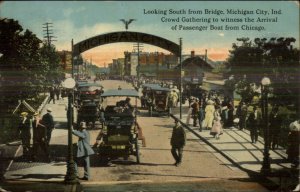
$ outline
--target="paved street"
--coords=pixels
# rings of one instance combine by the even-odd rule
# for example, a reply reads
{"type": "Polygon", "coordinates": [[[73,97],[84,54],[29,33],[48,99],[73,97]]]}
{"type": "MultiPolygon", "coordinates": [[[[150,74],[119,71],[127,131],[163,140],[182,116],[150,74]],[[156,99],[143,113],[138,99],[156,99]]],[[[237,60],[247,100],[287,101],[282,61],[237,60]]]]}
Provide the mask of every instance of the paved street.
{"type": "MultiPolygon", "coordinates": [[[[99,191],[99,185],[103,191],[116,191],[121,190],[119,184],[126,184],[127,187],[122,186],[121,188],[129,191],[134,191],[138,187],[146,191],[161,188],[175,191],[182,188],[193,191],[193,189],[209,191],[217,191],[222,188],[222,191],[269,191],[254,179],[256,178],[251,178],[246,170],[255,172],[259,172],[261,165],[263,144],[262,139],[256,144],[251,144],[248,131],[241,131],[234,129],[225,130],[219,141],[215,140],[209,135],[209,131],[198,132],[196,128],[190,126],[190,130],[195,130],[196,134],[186,128],[187,138],[187,143],[184,149],[183,162],[180,167],[175,167],[173,158],[170,152],[170,139],[174,120],[166,116],[158,117],[149,117],[148,112],[144,110],[140,110],[138,118],[139,123],[143,129],[143,133],[146,139],[146,147],[142,147],[140,152],[141,160],[140,164],[135,164],[135,156],[131,156],[128,160],[119,159],[112,162],[111,166],[100,166],[98,157],[95,154],[91,159],[91,180],[82,182],[81,185],[85,191],[99,191]],[[224,157],[217,150],[222,151],[229,159],[224,157]]],[[[15,159],[9,166],[5,176],[7,183],[3,185],[10,189],[12,186],[8,183],[17,181],[22,182],[28,181],[33,182],[56,182],[63,183],[66,172],[67,139],[66,118],[66,113],[65,108],[67,104],[67,99],[57,101],[56,104],[47,104],[45,108],[52,107],[54,118],[56,122],[56,129],[53,131],[51,143],[51,155],[53,160],[51,163],[39,162],[34,162],[30,163],[21,161],[18,157],[22,154],[22,148],[19,149],[15,159]]],[[[272,168],[284,167],[289,165],[281,161],[286,157],[282,149],[271,153],[272,163],[272,168]]],[[[105,89],[111,89],[120,86],[123,88],[132,88],[132,86],[124,82],[108,80],[101,82],[105,89]]],[[[93,145],[100,130],[97,129],[93,130],[89,130],[91,137],[91,145],[93,145]]],[[[79,171],[80,176],[84,175],[81,167],[79,171]]],[[[174,110],[175,116],[178,116],[177,110],[174,110]]],[[[77,138],[73,136],[73,141],[76,142],[77,138]]],[[[185,114],[181,122],[185,122],[185,114]]],[[[183,112],[187,110],[185,105],[183,112]]]]}

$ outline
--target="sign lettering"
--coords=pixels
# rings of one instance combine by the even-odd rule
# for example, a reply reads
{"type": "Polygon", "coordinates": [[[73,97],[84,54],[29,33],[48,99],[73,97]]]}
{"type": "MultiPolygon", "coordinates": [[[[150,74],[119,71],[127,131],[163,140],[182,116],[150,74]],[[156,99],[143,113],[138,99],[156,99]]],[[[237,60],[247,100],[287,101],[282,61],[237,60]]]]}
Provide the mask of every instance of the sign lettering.
{"type": "Polygon", "coordinates": [[[74,55],[78,55],[83,52],[93,48],[99,46],[112,43],[121,42],[139,42],[148,44],[156,46],[167,50],[171,52],[179,57],[180,53],[180,46],[177,44],[173,42],[163,38],[149,34],[136,32],[130,32],[125,31],[121,32],[116,32],[104,34],[89,38],[74,45],[73,52],[74,50],[74,55]]]}

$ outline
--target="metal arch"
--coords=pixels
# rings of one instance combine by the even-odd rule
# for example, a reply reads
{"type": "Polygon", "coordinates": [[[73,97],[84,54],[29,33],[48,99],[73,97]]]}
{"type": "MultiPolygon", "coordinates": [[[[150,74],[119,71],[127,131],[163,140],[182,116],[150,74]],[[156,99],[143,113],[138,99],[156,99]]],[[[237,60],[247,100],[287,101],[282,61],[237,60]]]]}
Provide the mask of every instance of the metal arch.
{"type": "Polygon", "coordinates": [[[82,41],[75,44],[74,45],[73,49],[74,55],[78,55],[83,52],[93,48],[99,46],[107,44],[122,42],[137,42],[144,43],[156,46],[162,48],[171,52],[177,56],[179,58],[181,53],[180,49],[180,45],[161,37],[145,33],[136,32],[120,31],[119,32],[115,32],[98,35],[82,41]]]}

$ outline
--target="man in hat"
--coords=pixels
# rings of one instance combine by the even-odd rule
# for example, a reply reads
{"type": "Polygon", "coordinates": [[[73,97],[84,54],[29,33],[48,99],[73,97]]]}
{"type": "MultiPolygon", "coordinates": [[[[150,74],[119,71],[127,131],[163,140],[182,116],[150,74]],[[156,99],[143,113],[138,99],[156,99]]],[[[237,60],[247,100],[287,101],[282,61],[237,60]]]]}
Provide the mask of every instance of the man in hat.
{"type": "Polygon", "coordinates": [[[26,112],[22,112],[20,116],[20,121],[18,126],[20,134],[21,142],[22,140],[23,152],[23,157],[25,160],[29,160],[30,154],[29,155],[30,145],[31,134],[30,130],[31,126],[31,121],[29,117],[28,119],[28,113],[26,112]]]}
{"type": "Polygon", "coordinates": [[[273,150],[277,148],[278,148],[279,136],[280,131],[282,123],[282,119],[280,114],[279,116],[279,107],[278,105],[274,105],[272,109],[269,117],[270,127],[270,146],[268,147],[272,147],[273,150]]]}
{"type": "Polygon", "coordinates": [[[33,160],[36,161],[37,159],[39,147],[43,151],[47,159],[46,159],[49,163],[50,159],[48,146],[47,139],[47,127],[45,126],[40,118],[38,113],[35,113],[34,116],[32,124],[33,130],[33,160]]]}
{"type": "Polygon", "coordinates": [[[42,121],[45,126],[46,126],[47,130],[47,139],[46,141],[49,147],[49,145],[50,141],[52,132],[54,128],[54,120],[52,114],[51,115],[52,110],[53,109],[49,108],[48,107],[47,112],[44,116],[43,114],[42,121]]]}
{"type": "MultiPolygon", "coordinates": [[[[90,145],[90,136],[87,130],[86,129],[86,124],[85,122],[81,122],[79,128],[79,130],[72,130],[72,133],[76,136],[78,137],[77,148],[77,155],[76,153],[77,160],[83,160],[84,162],[84,177],[80,178],[83,180],[89,180],[90,172],[90,161],[89,156],[94,154],[94,152],[90,145]]],[[[77,162],[75,164],[75,168],[78,175],[78,171],[77,162]]]]}
{"type": "Polygon", "coordinates": [[[175,119],[175,125],[173,128],[171,139],[170,143],[172,147],[171,150],[172,156],[174,157],[175,161],[174,165],[177,166],[179,166],[181,163],[182,162],[183,148],[185,144],[186,139],[186,135],[184,130],[183,128],[179,123],[177,119],[175,119]]]}
{"type": "Polygon", "coordinates": [[[199,110],[199,99],[197,98],[194,99],[196,100],[192,103],[191,108],[192,106],[192,111],[193,125],[195,127],[197,126],[197,122],[199,110]]]}
{"type": "Polygon", "coordinates": [[[248,122],[250,131],[250,135],[252,143],[256,143],[258,140],[258,136],[259,124],[261,120],[260,117],[259,113],[256,106],[255,107],[254,105],[253,110],[249,115],[248,120],[247,118],[248,122]]]}

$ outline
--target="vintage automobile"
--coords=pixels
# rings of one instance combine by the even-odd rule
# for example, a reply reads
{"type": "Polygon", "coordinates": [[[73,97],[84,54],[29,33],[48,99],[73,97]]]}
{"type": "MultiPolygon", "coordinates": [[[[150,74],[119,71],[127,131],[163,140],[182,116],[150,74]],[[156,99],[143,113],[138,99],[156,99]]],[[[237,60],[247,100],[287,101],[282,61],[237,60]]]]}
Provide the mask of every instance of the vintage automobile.
{"type": "Polygon", "coordinates": [[[152,87],[149,95],[148,104],[148,111],[150,116],[154,115],[153,114],[153,113],[162,114],[167,114],[168,116],[170,115],[170,111],[171,109],[169,103],[169,99],[170,91],[172,91],[168,88],[162,87],[152,87]]]}
{"type": "Polygon", "coordinates": [[[77,88],[76,95],[76,100],[78,108],[77,122],[77,126],[78,125],[83,121],[87,122],[89,126],[90,124],[93,125],[88,127],[95,128],[95,124],[96,120],[101,122],[99,118],[100,114],[100,97],[103,92],[103,87],[98,83],[92,83],[85,81],[79,81],[78,80],[76,90],[77,88]]]}
{"type": "Polygon", "coordinates": [[[96,143],[97,143],[100,160],[102,164],[107,164],[109,161],[123,157],[126,161],[130,155],[134,155],[136,158],[136,162],[140,164],[139,145],[138,141],[139,139],[139,133],[137,125],[136,109],[137,105],[137,100],[139,97],[138,91],[131,89],[119,89],[117,90],[106,90],[101,96],[102,100],[102,111],[103,111],[101,115],[104,120],[104,126],[98,135],[96,143]],[[135,105],[132,104],[130,98],[135,98],[135,105]]]}
{"type": "Polygon", "coordinates": [[[152,88],[158,88],[162,87],[158,84],[150,84],[146,83],[148,84],[144,84],[143,83],[142,88],[141,92],[142,90],[141,103],[141,107],[144,108],[149,109],[151,103],[151,99],[153,94],[152,93],[152,88]]]}
{"type": "Polygon", "coordinates": [[[91,127],[93,130],[95,127],[95,125],[96,121],[100,121],[100,112],[99,105],[92,100],[85,100],[81,102],[81,104],[78,109],[77,121],[77,125],[84,121],[85,122],[89,125],[92,125],[88,127],[91,127]]]}
{"type": "Polygon", "coordinates": [[[96,102],[96,104],[99,104],[100,100],[100,97],[103,92],[103,86],[98,83],[81,83],[77,85],[77,96],[78,102],[80,105],[82,101],[87,100],[92,100],[96,102]]]}

